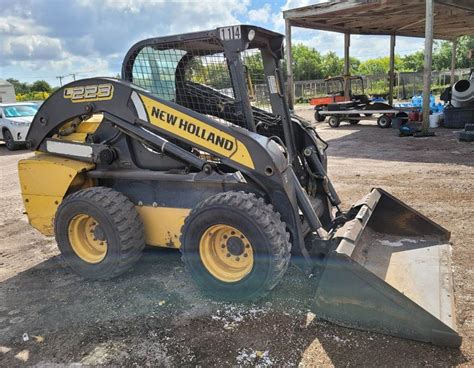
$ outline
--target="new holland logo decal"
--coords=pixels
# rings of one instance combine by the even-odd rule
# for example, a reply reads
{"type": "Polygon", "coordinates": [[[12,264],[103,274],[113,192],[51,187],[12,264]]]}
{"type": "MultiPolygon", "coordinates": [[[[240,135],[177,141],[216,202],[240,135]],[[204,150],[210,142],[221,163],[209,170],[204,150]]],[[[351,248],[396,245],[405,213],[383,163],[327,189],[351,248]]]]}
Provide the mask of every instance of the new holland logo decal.
{"type": "Polygon", "coordinates": [[[145,106],[150,122],[154,125],[174,135],[196,144],[204,149],[230,159],[240,164],[253,169],[254,167],[253,161],[247,149],[244,144],[231,135],[217,128],[190,116],[148,97],[141,95],[141,98],[145,106]]]}

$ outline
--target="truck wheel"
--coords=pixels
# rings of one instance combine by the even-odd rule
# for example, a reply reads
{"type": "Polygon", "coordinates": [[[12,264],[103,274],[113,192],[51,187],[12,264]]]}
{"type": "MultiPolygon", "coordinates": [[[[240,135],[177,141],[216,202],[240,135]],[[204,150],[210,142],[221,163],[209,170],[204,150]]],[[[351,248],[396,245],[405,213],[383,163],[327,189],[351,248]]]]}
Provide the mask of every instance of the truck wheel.
{"type": "Polygon", "coordinates": [[[360,120],[360,115],[355,114],[351,114],[350,116],[349,114],[349,123],[352,125],[356,125],[360,122],[361,118],[360,120]]]}
{"type": "Polygon", "coordinates": [[[339,127],[340,123],[340,118],[337,116],[333,115],[328,118],[328,123],[330,127],[335,128],[339,127]]]}
{"type": "Polygon", "coordinates": [[[56,213],[54,226],[56,239],[59,248],[64,258],[73,270],[85,278],[98,279],[109,279],[125,272],[140,258],[145,245],[143,224],[132,202],[122,194],[106,187],[94,187],[75,192],[63,200],[56,213]]]}
{"type": "Polygon", "coordinates": [[[3,132],[3,136],[7,149],[11,151],[14,151],[19,149],[19,145],[15,142],[11,133],[8,129],[3,132]]]}
{"type": "Polygon", "coordinates": [[[316,122],[324,122],[326,118],[325,116],[320,114],[319,111],[320,111],[319,109],[315,109],[314,117],[316,122]]]}
{"type": "Polygon", "coordinates": [[[391,119],[390,117],[386,115],[381,115],[377,120],[377,125],[381,128],[389,128],[391,125],[391,119]]]}
{"type": "Polygon", "coordinates": [[[182,259],[188,271],[197,284],[207,293],[218,298],[233,301],[255,300],[264,296],[276,286],[283,276],[289,264],[291,247],[285,225],[280,219],[280,215],[274,211],[273,207],[254,195],[242,192],[224,192],[206,199],[193,209],[186,219],[181,232],[181,245],[182,259]]]}

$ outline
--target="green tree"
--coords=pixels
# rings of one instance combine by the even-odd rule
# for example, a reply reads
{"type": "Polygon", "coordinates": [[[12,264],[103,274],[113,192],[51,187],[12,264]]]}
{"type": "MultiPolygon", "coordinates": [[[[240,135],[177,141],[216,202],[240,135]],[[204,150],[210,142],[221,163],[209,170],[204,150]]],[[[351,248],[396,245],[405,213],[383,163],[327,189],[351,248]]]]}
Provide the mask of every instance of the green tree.
{"type": "MultiPolygon", "coordinates": [[[[445,70],[451,68],[452,43],[448,41],[436,41],[433,54],[433,68],[436,70],[445,70]]],[[[474,49],[474,36],[463,36],[458,39],[456,54],[456,68],[467,68],[472,67],[473,63],[469,58],[469,50],[474,49]]]]}
{"type": "Polygon", "coordinates": [[[46,92],[50,93],[52,89],[50,85],[46,81],[42,80],[38,80],[34,82],[31,87],[31,91],[40,92],[46,92]]]}
{"type": "Polygon", "coordinates": [[[15,89],[15,93],[18,94],[25,94],[30,92],[31,90],[30,86],[26,83],[18,81],[17,79],[10,78],[6,80],[13,85],[15,89]]]}
{"type": "Polygon", "coordinates": [[[302,44],[297,44],[292,48],[293,58],[293,67],[294,79],[297,81],[304,80],[308,80],[319,79],[323,78],[322,69],[322,58],[320,53],[314,49],[309,47],[302,44]]]}
{"type": "Polygon", "coordinates": [[[389,58],[387,57],[380,57],[382,58],[377,58],[369,59],[365,61],[360,64],[359,69],[360,73],[364,75],[375,75],[384,74],[388,73],[389,69],[389,58]]]}
{"type": "Polygon", "coordinates": [[[361,61],[358,59],[354,57],[350,57],[350,73],[353,75],[358,74],[360,73],[359,68],[360,70],[361,61]]]}
{"type": "Polygon", "coordinates": [[[424,51],[420,50],[410,54],[406,55],[402,57],[401,58],[401,63],[399,69],[400,71],[411,72],[421,72],[423,71],[424,63],[424,51]]]}
{"type": "Polygon", "coordinates": [[[331,51],[323,56],[322,65],[322,74],[324,78],[332,77],[343,74],[344,60],[336,55],[336,53],[331,51]]]}
{"type": "Polygon", "coordinates": [[[264,78],[264,69],[262,56],[260,51],[256,53],[253,53],[249,55],[245,55],[243,61],[244,65],[248,68],[248,71],[251,77],[259,79],[264,78]]]}

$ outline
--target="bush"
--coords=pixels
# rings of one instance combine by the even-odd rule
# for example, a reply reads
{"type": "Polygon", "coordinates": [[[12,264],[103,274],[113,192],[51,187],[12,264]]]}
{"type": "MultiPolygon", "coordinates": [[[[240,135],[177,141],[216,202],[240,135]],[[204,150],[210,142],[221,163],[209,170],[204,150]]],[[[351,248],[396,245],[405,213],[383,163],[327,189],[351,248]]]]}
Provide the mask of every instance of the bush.
{"type": "Polygon", "coordinates": [[[18,102],[27,101],[41,101],[46,99],[49,97],[50,93],[46,92],[36,91],[26,93],[22,94],[18,94],[17,93],[16,98],[18,102]]]}

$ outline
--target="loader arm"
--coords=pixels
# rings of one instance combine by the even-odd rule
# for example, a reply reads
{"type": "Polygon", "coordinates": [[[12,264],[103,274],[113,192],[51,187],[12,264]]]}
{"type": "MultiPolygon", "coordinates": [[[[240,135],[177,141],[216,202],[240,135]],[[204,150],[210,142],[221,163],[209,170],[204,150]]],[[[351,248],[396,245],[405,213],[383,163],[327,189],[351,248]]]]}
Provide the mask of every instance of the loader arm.
{"type": "Polygon", "coordinates": [[[242,173],[244,177],[262,190],[282,215],[289,228],[294,243],[299,248],[299,252],[305,252],[300,220],[298,214],[297,192],[302,190],[284,154],[284,148],[271,139],[231,124],[225,124],[169,101],[163,100],[130,83],[120,80],[104,78],[94,78],[73,82],[59,89],[41,106],[33,121],[27,137],[27,143],[31,149],[72,158],[119,170],[134,165],[133,159],[111,145],[110,140],[118,133],[122,133],[161,153],[165,153],[191,167],[211,173],[224,168],[229,168],[242,173]],[[87,143],[65,142],[58,134],[67,123],[76,119],[84,120],[93,114],[104,113],[104,119],[100,127],[87,143]],[[190,147],[207,153],[219,160],[206,161],[191,152],[190,147]],[[111,163],[103,158],[111,156],[116,158],[111,163]]]}

